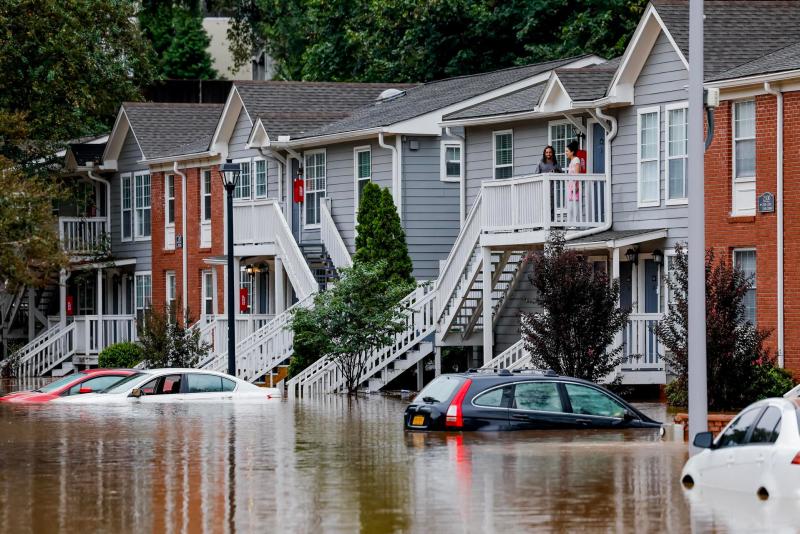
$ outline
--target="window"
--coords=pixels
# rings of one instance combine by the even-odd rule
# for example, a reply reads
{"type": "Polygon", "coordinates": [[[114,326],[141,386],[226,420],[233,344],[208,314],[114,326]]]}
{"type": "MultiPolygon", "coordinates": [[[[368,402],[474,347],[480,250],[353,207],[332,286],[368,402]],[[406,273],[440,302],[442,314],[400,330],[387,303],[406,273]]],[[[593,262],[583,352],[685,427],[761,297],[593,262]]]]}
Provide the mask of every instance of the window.
{"type": "Polygon", "coordinates": [[[494,171],[494,179],[509,178],[513,176],[513,132],[509,130],[510,131],[493,132],[494,171]]]}
{"type": "Polygon", "coordinates": [[[443,142],[441,153],[441,181],[459,182],[462,178],[462,147],[461,143],[443,142]]]}
{"type": "Polygon", "coordinates": [[[165,275],[166,283],[166,303],[169,309],[173,310],[175,304],[176,296],[176,276],[174,271],[167,271],[165,275]]]}
{"type": "Polygon", "coordinates": [[[135,237],[145,239],[151,237],[151,178],[149,174],[137,174],[135,178],[135,237]]]}
{"type": "Polygon", "coordinates": [[[175,198],[174,175],[166,175],[165,178],[165,221],[166,225],[171,226],[175,224],[175,198]]]}
{"type": "Polygon", "coordinates": [[[202,300],[203,298],[202,306],[203,314],[208,315],[214,314],[214,297],[213,276],[213,272],[209,270],[210,271],[203,271],[202,276],[202,300]]]}
{"type": "Polygon", "coordinates": [[[136,293],[135,306],[135,311],[138,318],[142,318],[146,310],[151,307],[152,295],[152,278],[150,273],[135,273],[135,289],[136,293]]]}
{"type": "Polygon", "coordinates": [[[556,412],[562,412],[564,411],[557,384],[552,382],[529,382],[529,383],[517,383],[514,390],[514,395],[513,408],[524,410],[530,410],[556,412]]]}
{"type": "Polygon", "coordinates": [[[733,141],[734,145],[733,168],[734,179],[733,198],[733,214],[738,215],[751,215],[755,213],[755,149],[755,101],[736,102],[733,106],[733,141]]]}
{"type": "Polygon", "coordinates": [[[109,375],[92,378],[84,381],[71,387],[68,391],[67,395],[74,395],[79,394],[79,389],[89,389],[93,392],[99,392],[119,382],[124,377],[117,375],[109,375]]]}
{"type": "Polygon", "coordinates": [[[251,164],[249,160],[242,161],[240,160],[239,162],[241,171],[234,192],[234,199],[243,200],[249,200],[251,197],[251,164]]]}
{"type": "Polygon", "coordinates": [[[687,123],[687,108],[685,104],[680,104],[676,106],[667,106],[666,110],[667,160],[666,165],[667,199],[668,203],[685,203],[687,196],[687,172],[688,150],[687,123]]]}
{"type": "Polygon", "coordinates": [[[254,162],[255,170],[255,193],[256,198],[265,198],[267,195],[267,169],[265,160],[257,160],[254,162]]]}
{"type": "Polygon", "coordinates": [[[756,251],[751,249],[738,249],[733,251],[735,268],[742,270],[750,285],[744,298],[745,312],[745,320],[755,325],[756,321],[756,251]]]}
{"type": "Polygon", "coordinates": [[[749,442],[750,444],[761,443],[775,443],[779,437],[781,418],[781,410],[775,407],[771,406],[766,409],[753,429],[749,442]]]}
{"type": "Polygon", "coordinates": [[[473,403],[475,406],[490,407],[507,407],[507,402],[505,401],[510,395],[511,386],[499,387],[488,391],[479,395],[474,399],[473,403]]]}
{"type": "Polygon", "coordinates": [[[656,206],[660,205],[660,173],[659,150],[660,141],[659,130],[659,108],[649,108],[638,111],[638,154],[638,205],[641,207],[656,206]]]}
{"type": "Polygon", "coordinates": [[[745,444],[745,438],[751,426],[755,423],[756,419],[762,408],[754,408],[746,411],[737,417],[734,421],[719,438],[714,448],[721,448],[737,446],[745,444]]]}
{"type": "Polygon", "coordinates": [[[122,213],[121,230],[121,241],[128,241],[132,239],[133,225],[133,195],[132,180],[130,175],[123,175],[121,178],[121,209],[122,213]]]}
{"type": "Polygon", "coordinates": [[[464,379],[460,377],[452,375],[445,375],[437,378],[430,382],[415,398],[413,402],[428,402],[433,403],[444,402],[450,400],[460,386],[464,383],[464,379]]]}
{"type": "Polygon", "coordinates": [[[549,123],[549,145],[553,146],[556,158],[561,168],[566,170],[567,164],[565,151],[567,144],[573,140],[578,139],[578,132],[571,123],[562,121],[549,123]]]}
{"type": "Polygon", "coordinates": [[[182,375],[178,374],[176,375],[169,375],[163,378],[158,389],[157,394],[176,394],[181,393],[182,379],[182,375]]]}
{"type": "Polygon", "coordinates": [[[325,196],[326,190],[326,153],[323,149],[322,151],[307,152],[305,155],[305,181],[306,185],[305,190],[305,222],[306,226],[314,226],[320,224],[320,200],[325,196]]]}
{"type": "Polygon", "coordinates": [[[565,384],[572,408],[572,413],[583,415],[622,418],[625,412],[623,406],[606,394],[594,388],[576,384],[565,384]]]}
{"type": "Polygon", "coordinates": [[[222,377],[214,375],[201,374],[197,373],[191,373],[187,375],[188,382],[187,393],[198,393],[219,392],[223,391],[222,384],[222,377]]]}
{"type": "Polygon", "coordinates": [[[355,206],[355,213],[358,213],[359,206],[362,195],[363,189],[367,183],[371,181],[371,147],[358,147],[354,149],[354,159],[356,187],[355,206]]]}
{"type": "Polygon", "coordinates": [[[211,170],[207,169],[208,170],[203,170],[203,174],[201,194],[201,221],[210,223],[211,219],[211,170]]]}
{"type": "Polygon", "coordinates": [[[224,392],[234,391],[236,388],[236,384],[237,383],[232,380],[226,378],[222,378],[222,387],[224,392]]]}

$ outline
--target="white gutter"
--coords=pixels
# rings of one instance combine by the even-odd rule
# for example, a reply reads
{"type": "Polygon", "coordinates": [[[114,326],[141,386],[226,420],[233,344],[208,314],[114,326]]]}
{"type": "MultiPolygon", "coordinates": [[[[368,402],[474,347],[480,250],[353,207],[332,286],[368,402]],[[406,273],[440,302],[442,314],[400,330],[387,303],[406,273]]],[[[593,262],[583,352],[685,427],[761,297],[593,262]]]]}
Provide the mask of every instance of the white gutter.
{"type": "MultiPolygon", "coordinates": [[[[703,86],[723,89],[739,87],[761,83],[768,84],[772,82],[783,80],[800,76],[800,69],[795,69],[769,74],[755,75],[747,77],[725,79],[706,82],[703,86]]],[[[770,92],[766,87],[765,91],[770,92]]]]}
{"type": "Polygon", "coordinates": [[[446,135],[460,140],[462,144],[461,154],[462,164],[460,186],[459,213],[460,211],[460,227],[463,227],[465,223],[466,213],[466,178],[465,159],[464,155],[465,153],[465,136],[460,136],[451,132],[451,128],[449,126],[445,128],[446,135]]]}
{"type": "Polygon", "coordinates": [[[187,326],[188,316],[188,308],[187,304],[188,294],[188,281],[187,270],[188,258],[187,235],[187,213],[186,204],[187,196],[186,192],[187,186],[187,178],[185,174],[178,169],[178,161],[173,161],[173,169],[174,173],[180,175],[182,179],[181,187],[182,219],[182,282],[182,305],[184,321],[184,326],[187,326]]]}
{"type": "Polygon", "coordinates": [[[219,156],[221,152],[213,151],[204,151],[204,152],[176,155],[178,156],[170,156],[148,159],[144,158],[136,162],[138,163],[144,163],[150,165],[197,159],[213,158],[219,156]]]}
{"type": "MultiPolygon", "coordinates": [[[[385,143],[384,134],[382,131],[378,133],[378,143],[380,147],[390,150],[392,153],[392,189],[393,197],[402,223],[402,215],[400,193],[400,179],[398,171],[398,151],[396,147],[385,143]]],[[[398,140],[400,137],[398,134],[398,140]]]]}
{"type": "Polygon", "coordinates": [[[106,223],[107,231],[110,237],[111,231],[111,186],[109,181],[105,179],[94,174],[92,170],[88,170],[87,173],[88,177],[92,180],[105,185],[106,197],[106,223]]]}
{"type": "Polygon", "coordinates": [[[611,164],[612,142],[618,132],[618,124],[616,118],[611,115],[604,114],[600,107],[595,109],[595,114],[600,118],[608,122],[611,126],[611,131],[607,133],[606,138],[605,163],[605,172],[607,179],[607,188],[605,196],[605,203],[606,222],[600,227],[571,234],[569,238],[570,240],[602,232],[607,231],[611,228],[613,220],[612,203],[612,181],[611,164]]]}
{"type": "Polygon", "coordinates": [[[783,229],[784,223],[784,175],[783,171],[784,163],[784,123],[783,114],[784,100],[782,91],[771,86],[769,82],[764,82],[764,89],[767,93],[775,95],[777,102],[777,167],[776,172],[777,180],[777,275],[778,341],[778,362],[780,367],[784,367],[785,332],[784,327],[784,233],[783,229]]]}

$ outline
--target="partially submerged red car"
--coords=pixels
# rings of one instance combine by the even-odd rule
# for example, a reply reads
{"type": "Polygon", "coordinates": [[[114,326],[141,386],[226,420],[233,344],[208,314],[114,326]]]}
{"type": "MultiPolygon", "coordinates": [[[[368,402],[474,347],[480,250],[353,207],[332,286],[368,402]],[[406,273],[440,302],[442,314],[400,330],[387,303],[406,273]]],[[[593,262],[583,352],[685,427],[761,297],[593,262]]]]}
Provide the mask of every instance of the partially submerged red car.
{"type": "Polygon", "coordinates": [[[136,372],[128,369],[88,369],[65,376],[38,389],[30,391],[19,391],[0,397],[0,403],[41,403],[48,402],[56,398],[87,393],[96,393],[112,386],[126,377],[136,372]]]}

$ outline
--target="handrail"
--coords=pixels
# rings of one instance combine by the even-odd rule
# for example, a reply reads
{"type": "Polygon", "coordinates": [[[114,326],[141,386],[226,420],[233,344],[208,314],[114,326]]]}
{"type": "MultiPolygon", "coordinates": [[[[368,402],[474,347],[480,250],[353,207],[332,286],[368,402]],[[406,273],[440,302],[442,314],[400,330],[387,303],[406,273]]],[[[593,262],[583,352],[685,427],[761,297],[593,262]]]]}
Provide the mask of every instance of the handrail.
{"type": "Polygon", "coordinates": [[[109,231],[106,217],[59,217],[58,221],[59,239],[64,250],[69,253],[92,253],[101,251],[104,246],[109,245],[106,241],[109,231]]]}
{"type": "Polygon", "coordinates": [[[320,204],[321,226],[321,239],[336,269],[353,267],[352,259],[332,216],[329,205],[331,201],[329,198],[323,198],[320,204]]]}
{"type": "Polygon", "coordinates": [[[275,240],[284,263],[285,268],[299,299],[302,300],[317,291],[318,285],[299,247],[294,238],[282,213],[277,204],[272,203],[273,219],[275,230],[275,240]]]}
{"type": "Polygon", "coordinates": [[[60,362],[64,360],[75,353],[75,336],[76,324],[72,322],[64,328],[58,328],[58,333],[39,346],[25,357],[14,365],[17,376],[38,376],[43,374],[51,369],[60,362]]]}
{"type": "Polygon", "coordinates": [[[527,355],[527,352],[524,347],[524,339],[521,339],[509,347],[480,368],[484,369],[507,369],[527,355]]]}

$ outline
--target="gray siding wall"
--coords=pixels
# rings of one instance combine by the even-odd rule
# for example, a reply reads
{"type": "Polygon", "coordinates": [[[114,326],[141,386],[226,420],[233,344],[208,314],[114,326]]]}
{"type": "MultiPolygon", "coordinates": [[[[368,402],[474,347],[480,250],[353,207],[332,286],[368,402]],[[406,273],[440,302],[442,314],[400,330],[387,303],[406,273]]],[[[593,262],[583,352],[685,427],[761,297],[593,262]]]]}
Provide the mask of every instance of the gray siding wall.
{"type": "Polygon", "coordinates": [[[494,326],[494,356],[498,355],[512,345],[521,339],[521,313],[541,311],[541,307],[533,302],[536,292],[529,279],[532,269],[528,264],[524,275],[510,296],[494,326]]]}
{"type": "MultiPolygon", "coordinates": [[[[120,175],[137,171],[148,171],[147,165],[137,162],[143,157],[132,131],[129,130],[121,150],[118,160],[118,171],[111,179],[111,221],[112,243],[112,254],[116,259],[136,258],[137,262],[135,267],[137,271],[151,270],[151,260],[152,256],[151,239],[141,240],[121,241],[121,182],[120,175]]],[[[151,234],[158,229],[151,227],[151,234]]]]}
{"type": "Polygon", "coordinates": [[[435,280],[439,273],[439,262],[446,259],[458,234],[460,228],[459,215],[459,206],[460,184],[456,182],[444,182],[440,180],[441,137],[415,137],[403,142],[402,193],[403,221],[410,253],[414,266],[414,276],[419,280],[435,280]],[[418,148],[414,150],[410,149],[410,142],[416,142],[418,148]]]}
{"type": "Polygon", "coordinates": [[[666,206],[665,161],[666,133],[664,128],[666,119],[665,104],[685,102],[687,98],[688,71],[663,32],[658,38],[634,87],[635,106],[623,108],[617,114],[619,130],[612,147],[612,182],[613,222],[615,230],[669,229],[668,248],[677,241],[686,239],[688,228],[688,213],[686,205],[666,206]],[[637,109],[657,106],[660,110],[660,207],[638,207],[637,130],[637,109]]]}
{"type": "MultiPolygon", "coordinates": [[[[267,163],[267,198],[278,198],[279,165],[273,160],[268,158],[264,158],[257,149],[249,149],[245,148],[252,128],[252,124],[244,108],[240,112],[240,113],[230,140],[228,158],[235,160],[243,158],[250,158],[265,159],[267,163]]],[[[254,165],[251,164],[251,178],[252,198],[255,198],[255,184],[254,165]]]]}

